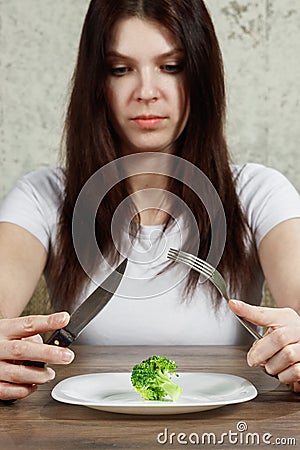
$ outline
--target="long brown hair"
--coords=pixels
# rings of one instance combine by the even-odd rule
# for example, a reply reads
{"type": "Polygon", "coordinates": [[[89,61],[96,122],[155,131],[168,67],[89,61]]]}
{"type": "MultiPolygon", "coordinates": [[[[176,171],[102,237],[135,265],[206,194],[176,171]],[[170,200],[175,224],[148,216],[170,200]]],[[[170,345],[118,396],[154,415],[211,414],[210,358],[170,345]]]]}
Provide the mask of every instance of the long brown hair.
{"type": "MultiPolygon", "coordinates": [[[[241,289],[241,279],[246,285],[249,267],[253,267],[254,252],[248,252],[249,230],[237,196],[235,184],[230,166],[230,159],[224,135],[225,111],[225,94],[222,58],[212,22],[203,0],[91,0],[82,31],[77,63],[72,81],[72,91],[65,124],[65,189],[59,224],[57,253],[51,276],[54,282],[52,296],[55,309],[70,309],[73,299],[79,294],[88,278],[77,258],[72,239],[72,219],[74,207],[79,193],[86,182],[97,170],[120,156],[113,127],[110,122],[105,95],[106,71],[106,49],[114,24],[121,18],[135,16],[156,21],[171,31],[181,43],[185,54],[184,68],[190,105],[190,113],[187,124],[176,145],[176,154],[199,168],[211,181],[223,204],[227,225],[227,240],[219,268],[227,277],[234,291],[241,289]]],[[[98,245],[102,255],[113,255],[117,261],[117,253],[114,248],[110,230],[112,217],[117,206],[128,194],[125,183],[121,183],[108,193],[99,207],[95,227],[98,245]]],[[[211,224],[205,208],[191,190],[182,183],[172,181],[169,186],[190,208],[198,224],[201,240],[198,255],[205,260],[209,249],[211,237],[211,224]]],[[[191,270],[187,284],[187,291],[194,290],[198,278],[197,274],[191,270]]],[[[83,236],[83,246],[89,249],[88,236],[83,236]]]]}

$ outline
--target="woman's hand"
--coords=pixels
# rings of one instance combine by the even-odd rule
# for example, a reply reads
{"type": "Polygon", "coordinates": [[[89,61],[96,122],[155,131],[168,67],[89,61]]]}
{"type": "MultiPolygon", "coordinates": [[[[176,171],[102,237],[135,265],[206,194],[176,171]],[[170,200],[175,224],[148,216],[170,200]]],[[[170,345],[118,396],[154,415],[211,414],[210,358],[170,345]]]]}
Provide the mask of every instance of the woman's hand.
{"type": "Polygon", "coordinates": [[[55,378],[55,371],[49,367],[42,368],[31,366],[26,366],[19,363],[15,365],[14,361],[30,360],[33,361],[41,361],[52,364],[69,364],[74,358],[74,353],[69,349],[43,344],[42,340],[38,333],[52,331],[66,326],[69,321],[70,316],[66,311],[45,316],[29,316],[10,319],[0,319],[0,400],[22,399],[34,392],[39,384],[43,384],[55,378]]]}
{"type": "Polygon", "coordinates": [[[267,327],[267,331],[263,338],[255,342],[249,351],[247,357],[248,364],[251,366],[263,365],[267,373],[274,375],[278,375],[279,380],[283,383],[289,385],[294,392],[300,392],[300,317],[297,312],[290,308],[270,308],[253,306],[240,301],[230,300],[229,305],[233,312],[254,324],[267,327]]]}

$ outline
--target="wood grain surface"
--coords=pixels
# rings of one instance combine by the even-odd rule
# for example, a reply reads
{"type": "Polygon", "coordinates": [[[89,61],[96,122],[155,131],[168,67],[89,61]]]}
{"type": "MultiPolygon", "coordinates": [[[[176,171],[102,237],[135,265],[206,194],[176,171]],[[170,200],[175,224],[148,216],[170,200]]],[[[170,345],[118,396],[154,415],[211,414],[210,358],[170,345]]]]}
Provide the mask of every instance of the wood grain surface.
{"type": "Polygon", "coordinates": [[[37,392],[26,399],[18,401],[11,405],[0,404],[0,450],[19,449],[37,450],[72,449],[128,449],[189,448],[260,448],[300,448],[300,396],[289,391],[287,387],[279,384],[278,380],[268,376],[259,368],[249,368],[245,362],[246,349],[241,347],[201,346],[148,347],[118,346],[119,347],[73,346],[77,357],[70,366],[55,366],[57,375],[54,381],[40,387],[37,392]],[[148,416],[107,413],[80,406],[65,404],[53,400],[50,394],[53,387],[64,378],[81,374],[101,372],[130,372],[135,364],[154,354],[166,356],[176,361],[180,372],[211,372],[233,374],[246,378],[255,385],[259,393],[255,399],[241,404],[229,405],[217,409],[190,414],[148,416]],[[206,440],[197,444],[196,437],[206,440]],[[241,426],[246,426],[247,430],[242,431],[241,426]],[[159,442],[158,434],[161,442],[168,440],[165,444],[159,442]]]}

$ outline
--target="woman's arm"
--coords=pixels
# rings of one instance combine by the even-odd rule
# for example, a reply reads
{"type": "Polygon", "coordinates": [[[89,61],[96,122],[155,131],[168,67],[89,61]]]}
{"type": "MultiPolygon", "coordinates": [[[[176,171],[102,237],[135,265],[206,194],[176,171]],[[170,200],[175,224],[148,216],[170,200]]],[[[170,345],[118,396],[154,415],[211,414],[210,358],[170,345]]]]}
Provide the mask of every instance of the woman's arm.
{"type": "Polygon", "coordinates": [[[290,307],[300,313],[300,278],[299,274],[300,262],[300,217],[282,222],[271,230],[263,239],[259,248],[259,257],[261,264],[268,286],[275,301],[278,307],[290,307]]]}
{"type": "Polygon", "coordinates": [[[15,317],[20,315],[30,299],[32,295],[45,266],[47,259],[47,254],[46,250],[39,240],[30,233],[19,226],[5,222],[0,224],[0,312],[3,317],[15,317]]]}

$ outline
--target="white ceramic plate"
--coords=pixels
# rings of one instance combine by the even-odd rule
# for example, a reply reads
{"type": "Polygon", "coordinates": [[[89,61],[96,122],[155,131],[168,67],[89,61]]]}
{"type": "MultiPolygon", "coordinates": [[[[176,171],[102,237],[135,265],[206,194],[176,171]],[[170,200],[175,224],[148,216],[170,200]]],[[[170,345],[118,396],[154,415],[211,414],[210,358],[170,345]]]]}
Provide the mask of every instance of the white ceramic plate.
{"type": "Polygon", "coordinates": [[[56,385],[52,391],[52,397],[58,401],[70,404],[81,405],[99,410],[119,413],[148,415],[157,414],[178,414],[195,412],[217,408],[225,405],[239,403],[253,399],[257,394],[256,388],[246,379],[228,374],[208,373],[179,373],[179,377],[174,377],[174,381],[183,388],[182,397],[176,402],[168,401],[144,401],[133,388],[130,379],[130,373],[97,373],[77,376],[65,379],[56,385]]]}

